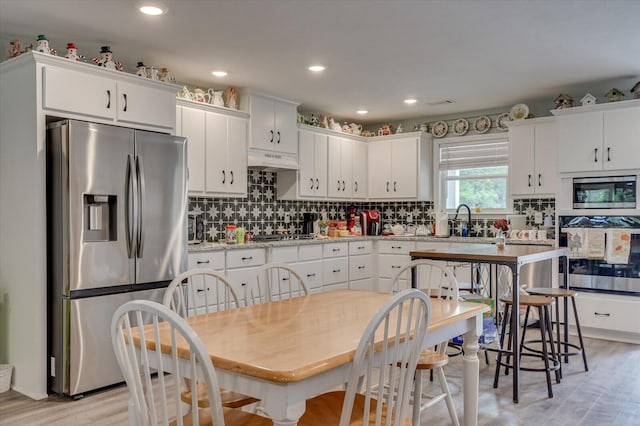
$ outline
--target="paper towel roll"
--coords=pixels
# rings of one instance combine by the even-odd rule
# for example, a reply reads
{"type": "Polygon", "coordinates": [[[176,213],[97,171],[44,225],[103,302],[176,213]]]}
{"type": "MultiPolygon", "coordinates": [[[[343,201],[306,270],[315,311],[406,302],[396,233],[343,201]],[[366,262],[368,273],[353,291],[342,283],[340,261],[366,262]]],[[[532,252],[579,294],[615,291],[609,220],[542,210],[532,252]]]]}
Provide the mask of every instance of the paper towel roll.
{"type": "Polygon", "coordinates": [[[445,211],[436,212],[436,232],[435,237],[449,237],[449,232],[448,215],[445,211]]]}

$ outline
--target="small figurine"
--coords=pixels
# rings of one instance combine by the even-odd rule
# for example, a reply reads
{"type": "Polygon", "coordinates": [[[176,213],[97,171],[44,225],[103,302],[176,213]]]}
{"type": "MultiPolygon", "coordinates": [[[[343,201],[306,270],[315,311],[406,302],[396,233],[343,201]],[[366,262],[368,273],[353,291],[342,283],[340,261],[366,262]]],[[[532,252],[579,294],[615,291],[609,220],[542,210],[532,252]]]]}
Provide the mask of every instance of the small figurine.
{"type": "Polygon", "coordinates": [[[305,119],[303,115],[298,112],[297,115],[297,123],[299,124],[303,124],[305,123],[305,119]]]}
{"type": "Polygon", "coordinates": [[[159,80],[163,82],[170,83],[175,83],[175,78],[172,76],[167,67],[163,67],[160,72],[159,75],[159,80]]]}
{"type": "Polygon", "coordinates": [[[138,61],[140,62],[137,62],[136,69],[137,69],[136,74],[137,76],[147,78],[147,76],[146,67],[142,61],[138,61]]]}
{"type": "Polygon", "coordinates": [[[151,65],[148,69],[147,76],[149,79],[158,81],[159,79],[159,75],[158,77],[159,70],[156,68],[152,66],[151,65]]]}
{"type": "Polygon", "coordinates": [[[318,116],[317,118],[314,114],[311,114],[310,118],[308,120],[308,124],[314,126],[318,126],[319,122],[318,116]]]}
{"type": "Polygon", "coordinates": [[[35,51],[47,54],[51,54],[51,50],[49,46],[49,42],[45,34],[41,34],[37,36],[37,44],[35,50],[34,48],[35,51]]]}
{"type": "Polygon", "coordinates": [[[640,81],[638,81],[630,91],[630,92],[634,97],[634,99],[640,99],[640,81]]]}
{"type": "Polygon", "coordinates": [[[570,95],[566,94],[560,94],[555,98],[554,102],[556,109],[565,109],[573,107],[574,103],[574,100],[570,95]]]}
{"type": "Polygon", "coordinates": [[[348,122],[345,122],[342,126],[342,131],[343,133],[352,134],[353,132],[348,122]]]}
{"type": "Polygon", "coordinates": [[[238,107],[237,90],[233,87],[228,87],[226,90],[226,107],[230,108],[231,109],[238,109],[238,107]]]}
{"type": "Polygon", "coordinates": [[[330,128],[327,116],[323,114],[320,115],[320,119],[319,126],[322,128],[328,129],[330,128]]]}
{"type": "Polygon", "coordinates": [[[22,53],[21,48],[21,42],[19,39],[15,39],[11,41],[10,42],[10,46],[8,50],[9,58],[13,58],[18,56],[22,53]]]}
{"type": "Polygon", "coordinates": [[[580,101],[583,107],[584,106],[591,105],[595,105],[597,100],[595,96],[594,96],[589,93],[587,93],[580,101]]]}
{"type": "Polygon", "coordinates": [[[211,88],[209,90],[208,88],[209,99],[209,103],[210,103],[217,106],[224,106],[223,93],[223,91],[216,91],[211,88]]]}
{"type": "Polygon", "coordinates": [[[622,101],[624,98],[624,94],[619,90],[615,88],[614,87],[605,94],[605,98],[610,102],[622,101]]]}
{"type": "Polygon", "coordinates": [[[66,48],[67,52],[65,56],[65,58],[71,60],[80,61],[80,57],[77,53],[77,49],[74,43],[70,42],[71,43],[67,43],[66,48]]]}
{"type": "Polygon", "coordinates": [[[397,128],[395,133],[398,134],[403,133],[403,128],[401,123],[400,123],[397,128]]]}
{"type": "Polygon", "coordinates": [[[117,70],[122,71],[123,67],[121,62],[112,60],[112,52],[110,46],[102,46],[100,52],[101,58],[95,58],[95,57],[90,60],[100,67],[113,70],[117,70]]]}
{"type": "Polygon", "coordinates": [[[384,136],[393,134],[393,125],[389,124],[384,124],[386,125],[382,125],[378,130],[378,136],[384,136]]]}
{"type": "Polygon", "coordinates": [[[330,118],[329,119],[329,127],[330,129],[338,132],[342,132],[342,128],[340,124],[335,122],[334,118],[332,117],[330,118]]]}

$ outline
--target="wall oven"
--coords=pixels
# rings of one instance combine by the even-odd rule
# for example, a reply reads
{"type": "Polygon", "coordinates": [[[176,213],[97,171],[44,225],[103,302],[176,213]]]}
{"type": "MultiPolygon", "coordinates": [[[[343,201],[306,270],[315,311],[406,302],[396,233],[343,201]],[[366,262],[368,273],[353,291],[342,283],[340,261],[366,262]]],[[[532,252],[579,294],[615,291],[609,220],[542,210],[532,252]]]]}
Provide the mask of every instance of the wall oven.
{"type": "Polygon", "coordinates": [[[631,175],[629,176],[615,176],[585,177],[573,178],[572,192],[573,204],[573,209],[633,209],[637,208],[636,199],[637,176],[631,175]]]}
{"type": "Polygon", "coordinates": [[[568,247],[570,252],[568,267],[570,288],[574,288],[589,291],[640,296],[640,216],[559,216],[558,222],[559,230],[559,246],[568,247]]]}

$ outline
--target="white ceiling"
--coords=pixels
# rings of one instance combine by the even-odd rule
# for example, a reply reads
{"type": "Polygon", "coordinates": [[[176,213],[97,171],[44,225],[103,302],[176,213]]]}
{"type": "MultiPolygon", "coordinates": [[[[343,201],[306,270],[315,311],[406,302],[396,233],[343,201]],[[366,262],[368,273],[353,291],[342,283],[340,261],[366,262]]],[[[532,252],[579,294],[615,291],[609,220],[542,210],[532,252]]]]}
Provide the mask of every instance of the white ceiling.
{"type": "Polygon", "coordinates": [[[110,44],[116,60],[124,62],[126,71],[134,72],[137,60],[158,67],[167,66],[178,80],[205,87],[233,86],[256,89],[300,102],[302,110],[322,111],[343,119],[359,119],[356,109],[369,109],[366,121],[434,116],[504,107],[529,100],[552,99],[559,93],[569,91],[578,102],[585,92],[570,92],[621,80],[630,87],[617,87],[629,97],[629,89],[640,77],[640,0],[452,0],[448,1],[316,0],[163,0],[170,10],[165,16],[147,17],[135,11],[136,0],[0,0],[0,35],[5,41],[17,37],[28,43],[35,42],[36,34],[46,34],[62,56],[66,42],[75,41],[80,54],[97,57],[101,45],[110,44]],[[312,75],[306,67],[317,62],[328,66],[322,75],[312,75]],[[211,70],[223,68],[231,73],[222,81],[211,76],[211,70]],[[408,107],[401,101],[407,97],[417,97],[418,104],[408,107]],[[452,105],[431,106],[427,103],[453,99],[452,105]]]}

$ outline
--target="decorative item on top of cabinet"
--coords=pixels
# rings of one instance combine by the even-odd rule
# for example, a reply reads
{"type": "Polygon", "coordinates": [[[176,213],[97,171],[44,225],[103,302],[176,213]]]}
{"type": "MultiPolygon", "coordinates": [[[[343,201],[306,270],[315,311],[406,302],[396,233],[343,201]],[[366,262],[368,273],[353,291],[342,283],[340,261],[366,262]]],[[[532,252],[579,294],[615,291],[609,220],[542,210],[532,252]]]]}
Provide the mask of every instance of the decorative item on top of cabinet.
{"type": "Polygon", "coordinates": [[[52,48],[50,48],[48,38],[43,34],[37,36],[36,46],[34,50],[41,53],[50,54],[56,56],[57,54],[56,50],[52,48]]]}
{"type": "MultiPolygon", "coordinates": [[[[334,131],[338,132],[342,132],[342,128],[338,122],[337,124],[332,116],[330,119],[329,117],[329,128],[334,131]]],[[[317,125],[316,123],[315,125],[317,125]]]]}
{"type": "Polygon", "coordinates": [[[584,106],[591,105],[595,105],[597,100],[596,97],[589,93],[587,93],[580,101],[583,107],[584,106]]]}
{"type": "Polygon", "coordinates": [[[446,122],[444,121],[437,121],[431,125],[431,132],[433,136],[437,138],[441,138],[445,136],[447,134],[448,130],[448,126],[446,122]]]}
{"type": "Polygon", "coordinates": [[[322,114],[320,117],[319,127],[327,129],[331,128],[330,127],[328,120],[326,115],[322,114]]]}
{"type": "Polygon", "coordinates": [[[137,76],[147,78],[146,65],[145,67],[144,62],[140,61],[138,63],[137,61],[136,70],[137,68],[136,74],[137,76]]]}
{"type": "Polygon", "coordinates": [[[9,58],[13,58],[18,56],[24,52],[21,49],[21,40],[19,39],[15,39],[10,41],[10,45],[8,51],[9,58]]]}
{"type": "Polygon", "coordinates": [[[205,92],[201,89],[198,87],[196,87],[191,94],[191,100],[197,101],[198,102],[209,103],[211,96],[210,94],[205,92]]]}
{"type": "Polygon", "coordinates": [[[393,125],[389,124],[384,124],[386,125],[382,125],[378,130],[378,136],[385,136],[393,134],[393,125]]]}
{"type": "Polygon", "coordinates": [[[615,102],[624,100],[624,93],[623,93],[619,90],[615,88],[611,88],[605,95],[605,98],[610,102],[615,102]]]}
{"type": "Polygon", "coordinates": [[[517,104],[512,107],[510,113],[512,119],[515,120],[523,120],[527,118],[529,114],[529,109],[527,105],[523,103],[519,104],[517,104]]]}
{"type": "Polygon", "coordinates": [[[159,69],[153,66],[149,66],[147,72],[147,78],[151,79],[149,80],[159,81],[159,69]]]}
{"type": "Polygon", "coordinates": [[[159,80],[163,82],[175,84],[176,80],[175,79],[171,74],[167,67],[162,67],[160,72],[159,75],[159,80]]]}
{"type": "Polygon", "coordinates": [[[90,60],[98,66],[108,69],[121,71],[123,70],[123,66],[121,62],[112,60],[113,54],[111,50],[110,46],[106,45],[101,47],[100,53],[101,57],[99,58],[95,57],[90,60]]]}
{"type": "Polygon", "coordinates": [[[226,90],[226,107],[232,109],[238,109],[239,105],[238,104],[238,93],[236,88],[232,87],[228,87],[226,90]]]}
{"type": "Polygon", "coordinates": [[[491,127],[491,119],[487,116],[482,116],[477,118],[474,122],[474,130],[478,133],[482,134],[488,132],[491,127]]]}
{"type": "Polygon", "coordinates": [[[397,134],[403,133],[403,128],[401,123],[399,123],[397,128],[395,132],[397,134]]]}
{"type": "Polygon", "coordinates": [[[469,124],[467,120],[463,118],[460,118],[455,121],[452,126],[452,132],[457,136],[462,136],[467,133],[467,132],[469,128],[469,124]]]}
{"type": "Polygon", "coordinates": [[[224,106],[223,93],[223,91],[215,91],[214,89],[210,88],[209,88],[207,92],[209,96],[209,103],[216,106],[224,106]]]}
{"type": "Polygon", "coordinates": [[[358,136],[362,134],[362,131],[363,127],[361,124],[351,123],[349,125],[351,129],[351,133],[358,136]]]}
{"type": "Polygon", "coordinates": [[[563,109],[570,108],[574,106],[574,98],[567,94],[559,94],[554,100],[555,108],[558,109],[563,109]]]}
{"type": "Polygon", "coordinates": [[[504,131],[508,130],[508,125],[506,124],[512,120],[509,112],[506,113],[503,113],[499,115],[496,119],[496,129],[504,131]]]}
{"type": "Polygon", "coordinates": [[[342,125],[342,132],[347,134],[351,134],[353,133],[352,129],[349,124],[350,123],[346,122],[342,125]]]}
{"type": "Polygon", "coordinates": [[[633,87],[630,91],[630,92],[634,97],[634,99],[640,99],[640,81],[638,81],[633,87]]]}
{"type": "Polygon", "coordinates": [[[67,59],[71,60],[80,61],[80,57],[77,53],[77,49],[74,43],[70,42],[71,43],[67,43],[66,48],[67,52],[65,56],[63,56],[67,59]]]}

